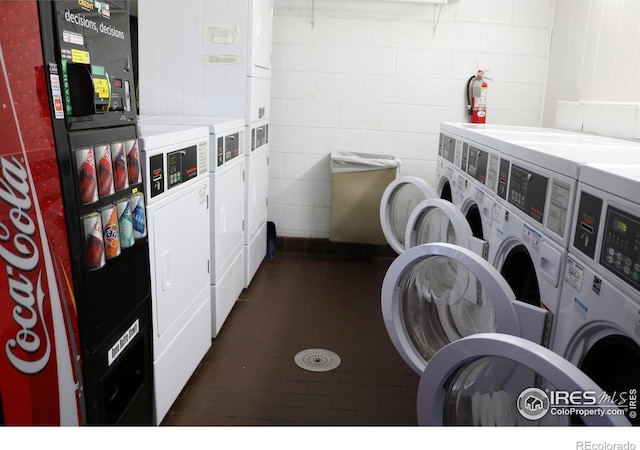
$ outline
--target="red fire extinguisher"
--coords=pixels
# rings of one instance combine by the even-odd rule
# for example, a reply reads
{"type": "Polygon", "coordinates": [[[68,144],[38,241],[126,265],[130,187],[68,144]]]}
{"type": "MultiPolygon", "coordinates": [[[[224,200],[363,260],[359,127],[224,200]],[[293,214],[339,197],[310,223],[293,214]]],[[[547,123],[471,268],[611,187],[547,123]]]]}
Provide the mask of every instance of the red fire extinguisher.
{"type": "Polygon", "coordinates": [[[486,93],[488,85],[487,84],[484,77],[485,71],[481,70],[478,70],[477,74],[469,78],[467,85],[467,105],[468,113],[471,117],[471,123],[486,123],[486,93]]]}

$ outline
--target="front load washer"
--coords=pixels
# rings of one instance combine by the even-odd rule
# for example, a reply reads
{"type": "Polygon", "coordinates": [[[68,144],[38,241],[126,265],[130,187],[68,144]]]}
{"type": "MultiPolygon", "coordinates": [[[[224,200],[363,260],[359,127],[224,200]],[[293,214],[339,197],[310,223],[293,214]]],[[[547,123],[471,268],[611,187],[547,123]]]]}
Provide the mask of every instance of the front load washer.
{"type": "Polygon", "coordinates": [[[155,419],[160,423],[211,345],[211,300],[209,267],[211,262],[210,243],[210,181],[208,173],[209,140],[207,127],[164,126],[144,124],[139,126],[139,141],[145,189],[150,256],[151,291],[153,318],[153,346],[155,405],[155,419]]]}
{"type": "Polygon", "coordinates": [[[482,333],[463,338],[448,345],[434,355],[421,377],[418,389],[417,409],[419,425],[434,426],[452,425],[459,426],[563,426],[571,424],[571,411],[579,411],[584,424],[594,426],[630,426],[629,422],[622,413],[622,408],[614,404],[596,400],[606,396],[607,392],[583,372],[566,360],[548,349],[519,337],[495,333],[482,333]]]}
{"type": "Polygon", "coordinates": [[[244,265],[245,269],[244,282],[244,288],[248,287],[259,267],[266,255],[267,249],[267,224],[269,161],[269,149],[268,138],[269,124],[267,120],[261,120],[252,123],[246,127],[245,142],[246,147],[245,156],[245,213],[244,236],[244,265]]]}
{"type": "Polygon", "coordinates": [[[557,324],[554,350],[581,369],[626,408],[626,414],[634,425],[639,425],[636,406],[628,402],[640,389],[640,285],[640,166],[628,165],[607,165],[587,164],[581,171],[567,263],[557,324]]]}
{"type": "MultiPolygon", "coordinates": [[[[384,278],[381,296],[383,316],[388,333],[396,349],[408,365],[421,376],[417,399],[419,425],[566,425],[569,418],[548,416],[524,417],[516,408],[518,396],[534,391],[536,400],[546,389],[600,391],[596,384],[570,363],[539,344],[548,315],[546,310],[517,301],[510,287],[495,268],[475,253],[455,244],[425,244],[410,248],[396,258],[384,278]]],[[[629,424],[623,416],[608,414],[616,406],[598,405],[589,409],[603,409],[603,415],[587,415],[584,422],[590,425],[629,424]]],[[[539,414],[536,408],[530,408],[530,414],[539,414]]]]}
{"type": "Polygon", "coordinates": [[[406,229],[410,215],[415,207],[424,200],[438,198],[436,191],[425,181],[421,178],[410,176],[396,178],[386,187],[381,198],[380,209],[380,222],[383,233],[388,243],[397,253],[401,253],[405,251],[407,247],[405,241],[406,229]]]}
{"type": "Polygon", "coordinates": [[[539,344],[543,342],[549,312],[544,309],[518,301],[513,291],[501,275],[491,264],[469,249],[451,243],[428,243],[409,248],[395,259],[385,274],[381,291],[381,308],[386,329],[396,349],[408,365],[418,374],[422,374],[434,354],[447,344],[469,335],[484,332],[498,332],[522,337],[539,344]]]}
{"type": "MultiPolygon", "coordinates": [[[[519,299],[537,306],[545,306],[555,318],[558,309],[569,237],[569,223],[573,208],[576,188],[581,166],[590,161],[598,161],[616,158],[623,160],[638,160],[640,154],[633,144],[610,139],[594,144],[599,138],[592,138],[579,135],[518,131],[506,139],[507,131],[495,132],[485,130],[477,140],[488,142],[500,152],[496,204],[493,217],[493,225],[490,238],[490,259],[508,281],[519,299]],[[555,142],[557,138],[564,142],[555,142]]],[[[552,327],[549,331],[549,344],[554,339],[555,327],[552,321],[552,327]]]]}
{"type": "Polygon", "coordinates": [[[215,338],[218,334],[244,287],[245,281],[244,254],[244,215],[245,185],[244,178],[245,152],[244,139],[245,124],[244,119],[230,118],[199,117],[159,116],[148,117],[144,116],[139,120],[143,123],[174,124],[198,126],[206,126],[209,130],[211,206],[211,252],[212,258],[211,277],[212,323],[211,336],[215,338]]]}

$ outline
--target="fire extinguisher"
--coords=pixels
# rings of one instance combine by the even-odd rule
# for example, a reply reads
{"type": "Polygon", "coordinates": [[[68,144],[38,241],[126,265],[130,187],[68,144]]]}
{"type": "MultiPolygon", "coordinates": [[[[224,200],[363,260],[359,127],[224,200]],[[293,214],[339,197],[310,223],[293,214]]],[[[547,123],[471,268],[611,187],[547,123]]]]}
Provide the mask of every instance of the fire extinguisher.
{"type": "Polygon", "coordinates": [[[468,113],[471,117],[471,123],[486,123],[486,93],[488,85],[486,84],[485,71],[481,70],[478,70],[477,74],[469,78],[467,85],[467,105],[468,113]]]}

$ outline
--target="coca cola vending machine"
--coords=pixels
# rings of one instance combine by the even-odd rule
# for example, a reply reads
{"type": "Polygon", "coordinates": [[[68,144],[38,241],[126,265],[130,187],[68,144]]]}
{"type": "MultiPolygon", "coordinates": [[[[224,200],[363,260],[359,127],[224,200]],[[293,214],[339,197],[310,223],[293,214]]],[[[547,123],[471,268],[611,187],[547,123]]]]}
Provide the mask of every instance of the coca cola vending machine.
{"type": "Polygon", "coordinates": [[[139,159],[129,24],[128,2],[83,0],[54,1],[0,0],[0,425],[154,424],[149,258],[143,190],[139,159]]]}

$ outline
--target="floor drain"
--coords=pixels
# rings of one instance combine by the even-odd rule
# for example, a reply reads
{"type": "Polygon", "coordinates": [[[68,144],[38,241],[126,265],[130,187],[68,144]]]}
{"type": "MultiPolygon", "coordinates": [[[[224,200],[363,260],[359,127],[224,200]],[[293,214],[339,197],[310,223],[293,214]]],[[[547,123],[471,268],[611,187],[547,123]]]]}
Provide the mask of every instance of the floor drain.
{"type": "Polygon", "coordinates": [[[340,365],[341,361],[340,357],[336,353],[322,349],[308,349],[300,352],[294,358],[295,363],[301,368],[309,371],[320,372],[329,371],[334,369],[340,365]]]}

